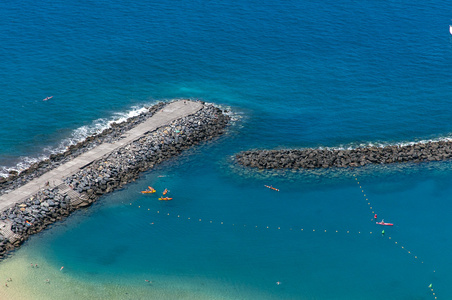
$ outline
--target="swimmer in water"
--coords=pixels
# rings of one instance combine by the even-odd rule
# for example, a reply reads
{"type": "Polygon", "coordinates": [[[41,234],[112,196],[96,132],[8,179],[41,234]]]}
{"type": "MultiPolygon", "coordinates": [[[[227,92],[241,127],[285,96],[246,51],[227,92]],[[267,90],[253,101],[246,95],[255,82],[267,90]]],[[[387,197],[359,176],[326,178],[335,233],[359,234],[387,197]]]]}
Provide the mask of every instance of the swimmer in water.
{"type": "Polygon", "coordinates": [[[63,265],[60,269],[60,271],[63,270],[64,266],[63,265]]]}

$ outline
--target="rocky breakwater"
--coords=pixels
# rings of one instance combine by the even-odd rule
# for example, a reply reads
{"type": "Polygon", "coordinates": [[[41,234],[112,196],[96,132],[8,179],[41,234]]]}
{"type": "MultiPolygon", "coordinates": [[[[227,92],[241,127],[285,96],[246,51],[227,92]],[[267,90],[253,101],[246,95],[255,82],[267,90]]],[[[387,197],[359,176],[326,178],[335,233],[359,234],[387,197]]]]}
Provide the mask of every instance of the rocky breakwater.
{"type": "MultiPolygon", "coordinates": [[[[4,257],[11,250],[18,246],[32,234],[37,233],[56,221],[62,219],[76,209],[90,205],[102,195],[123,186],[139,177],[140,173],[151,169],[158,164],[201,142],[209,140],[225,132],[230,117],[226,115],[219,108],[203,103],[203,107],[197,113],[176,120],[167,125],[147,133],[98,160],[93,162],[74,174],[64,179],[66,189],[62,190],[61,186],[44,188],[37,194],[0,213],[0,257],[4,257]],[[74,194],[81,196],[74,200],[74,194]]],[[[96,137],[93,142],[98,143],[96,137]]]]}
{"type": "Polygon", "coordinates": [[[2,257],[9,251],[20,245],[28,236],[39,232],[51,224],[67,216],[75,208],[70,205],[70,200],[68,196],[59,194],[58,188],[41,190],[39,193],[28,199],[26,201],[4,211],[0,215],[0,222],[3,227],[0,230],[0,257],[2,257]]]}
{"type": "Polygon", "coordinates": [[[154,115],[158,111],[162,109],[167,103],[160,102],[148,108],[142,113],[136,116],[129,118],[125,121],[120,123],[114,123],[108,128],[97,134],[89,136],[83,140],[71,145],[63,152],[50,155],[48,158],[33,164],[29,167],[21,172],[14,170],[10,171],[9,177],[0,177],[0,195],[6,193],[19,187],[49,171],[61,165],[86,152],[103,143],[111,143],[121,139],[123,133],[143,122],[154,115]]]}
{"type": "Polygon", "coordinates": [[[447,160],[452,158],[452,142],[448,141],[434,141],[436,142],[419,143],[404,145],[394,145],[382,147],[366,147],[351,149],[312,149],[312,148],[296,150],[251,150],[238,153],[235,158],[238,163],[245,166],[263,169],[278,169],[287,168],[294,169],[338,168],[344,168],[364,166],[370,164],[386,164],[412,162],[423,162],[447,160]]]}
{"type": "Polygon", "coordinates": [[[80,205],[88,205],[94,201],[100,196],[126,184],[138,178],[141,173],[150,169],[162,162],[201,142],[211,139],[223,133],[225,130],[230,118],[219,109],[210,105],[205,105],[202,109],[195,114],[184,118],[178,119],[168,126],[162,127],[141,137],[133,142],[113,152],[104,159],[97,161],[65,180],[65,183],[70,186],[79,193],[87,195],[87,200],[80,205]]]}

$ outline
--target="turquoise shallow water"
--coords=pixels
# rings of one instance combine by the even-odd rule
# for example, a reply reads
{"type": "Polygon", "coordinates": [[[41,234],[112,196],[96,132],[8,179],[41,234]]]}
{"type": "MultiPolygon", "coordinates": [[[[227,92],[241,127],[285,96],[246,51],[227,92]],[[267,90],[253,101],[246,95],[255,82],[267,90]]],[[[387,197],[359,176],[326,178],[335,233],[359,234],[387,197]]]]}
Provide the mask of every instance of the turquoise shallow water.
{"type": "Polygon", "coordinates": [[[105,197],[88,209],[78,212],[67,220],[32,238],[4,264],[7,274],[10,266],[32,262],[43,266],[35,271],[28,267],[26,272],[41,272],[41,279],[30,279],[28,285],[48,293],[50,288],[42,283],[44,278],[52,276],[52,283],[69,291],[81,288],[105,297],[108,283],[118,285],[117,299],[137,299],[148,286],[144,279],[152,280],[152,290],[146,295],[156,299],[175,299],[173,291],[179,291],[189,299],[201,298],[206,295],[207,299],[380,299],[429,299],[433,297],[427,286],[433,282],[437,293],[446,297],[451,292],[449,268],[452,262],[447,254],[451,246],[447,219],[451,188],[443,178],[451,173],[449,169],[440,171],[424,169],[405,175],[399,170],[387,170],[384,176],[369,171],[357,173],[360,185],[350,172],[342,174],[340,179],[333,179],[328,175],[295,174],[289,181],[278,175],[269,178],[239,179],[226,167],[210,159],[198,160],[202,153],[219,155],[222,151],[206,147],[202,151],[176,161],[148,174],[125,189],[105,197]],[[174,200],[162,203],[156,199],[159,195],[142,195],[138,192],[149,184],[161,192],[166,186],[174,200]],[[396,226],[385,228],[385,236],[380,235],[382,228],[374,224],[373,216],[365,199],[369,199],[373,210],[396,226]],[[271,182],[280,188],[280,192],[271,191],[262,186],[271,182]],[[62,265],[65,272],[54,275],[57,271],[62,265]]]}
{"type": "Polygon", "coordinates": [[[449,217],[451,168],[448,162],[400,167],[370,167],[355,171],[282,172],[272,173],[250,172],[233,167],[230,158],[236,152],[253,148],[311,147],[345,147],[367,144],[397,143],[450,137],[452,39],[448,32],[451,10],[442,2],[436,0],[426,5],[403,1],[381,3],[338,1],[248,1],[232,2],[210,1],[134,3],[126,1],[86,1],[76,4],[63,0],[38,2],[24,1],[0,4],[1,41],[0,94],[4,102],[0,114],[0,172],[4,175],[10,168],[19,168],[107,126],[108,122],[135,114],[142,106],[182,96],[217,103],[232,110],[236,119],[228,135],[144,175],[140,180],[102,199],[87,210],[81,211],[31,239],[8,260],[0,264],[0,279],[15,276],[9,289],[0,289],[0,293],[19,300],[26,290],[37,299],[70,297],[82,299],[93,293],[97,298],[216,299],[435,299],[428,284],[432,283],[438,300],[452,297],[449,250],[451,246],[449,217]],[[138,192],[148,185],[169,190],[175,200],[165,204],[138,192]],[[372,220],[372,211],[396,225],[386,229],[385,237],[372,220]],[[265,189],[265,183],[280,188],[280,193],[265,189]],[[32,261],[43,265],[37,270],[28,267],[32,261]],[[42,284],[47,277],[53,281],[50,285],[42,284]],[[143,279],[153,280],[151,287],[143,279]]]}

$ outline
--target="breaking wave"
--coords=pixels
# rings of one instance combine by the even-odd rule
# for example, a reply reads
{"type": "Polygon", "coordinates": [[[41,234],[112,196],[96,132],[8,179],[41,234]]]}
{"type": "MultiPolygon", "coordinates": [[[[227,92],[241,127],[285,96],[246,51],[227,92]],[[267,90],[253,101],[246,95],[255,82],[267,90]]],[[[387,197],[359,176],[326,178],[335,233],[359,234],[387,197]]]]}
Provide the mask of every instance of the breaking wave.
{"type": "Polygon", "coordinates": [[[121,123],[131,118],[139,115],[147,111],[147,107],[151,106],[157,103],[157,102],[139,106],[133,106],[128,110],[124,112],[117,112],[108,118],[101,118],[93,121],[92,124],[79,127],[72,131],[69,137],[64,139],[56,146],[45,147],[42,152],[34,156],[19,157],[17,161],[13,162],[11,166],[0,166],[0,177],[7,177],[12,171],[20,172],[28,168],[34,163],[47,159],[52,154],[62,153],[67,150],[68,147],[84,140],[89,136],[100,133],[104,130],[111,127],[112,123],[121,123]]]}
{"type": "Polygon", "coordinates": [[[413,141],[389,142],[385,142],[381,141],[364,143],[351,143],[346,145],[342,145],[335,147],[320,147],[321,149],[338,150],[352,150],[358,148],[367,148],[374,147],[383,148],[389,146],[397,146],[401,147],[406,146],[410,146],[418,144],[426,144],[432,142],[434,143],[443,141],[444,142],[452,142],[452,134],[447,134],[446,136],[429,139],[421,139],[413,141]]]}

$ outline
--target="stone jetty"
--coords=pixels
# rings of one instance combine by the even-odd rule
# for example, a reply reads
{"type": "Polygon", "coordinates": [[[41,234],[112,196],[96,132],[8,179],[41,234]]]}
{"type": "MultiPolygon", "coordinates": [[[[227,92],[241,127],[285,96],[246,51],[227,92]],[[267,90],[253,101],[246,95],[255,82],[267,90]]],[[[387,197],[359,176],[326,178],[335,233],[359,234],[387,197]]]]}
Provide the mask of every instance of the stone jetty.
{"type": "Polygon", "coordinates": [[[71,146],[64,153],[53,155],[21,172],[11,172],[10,176],[0,181],[0,257],[4,257],[8,251],[17,247],[32,234],[39,232],[49,225],[67,216],[76,209],[90,205],[102,195],[110,192],[136,179],[145,171],[195,145],[218,136],[224,132],[230,119],[221,109],[203,102],[186,100],[180,100],[169,103],[159,103],[149,108],[145,112],[122,123],[113,125],[99,134],[91,136],[76,145],[71,146]]]}
{"type": "Polygon", "coordinates": [[[281,169],[285,168],[294,169],[340,168],[360,167],[370,164],[387,164],[411,162],[425,162],[447,160],[452,158],[452,141],[435,141],[433,142],[424,142],[405,145],[396,145],[381,147],[363,147],[352,149],[315,149],[311,148],[296,150],[253,150],[240,152],[234,157],[239,164],[249,167],[264,169],[281,169]]]}

